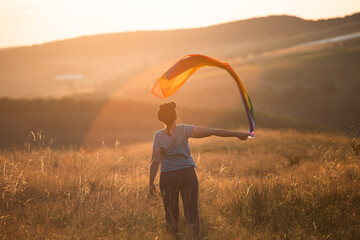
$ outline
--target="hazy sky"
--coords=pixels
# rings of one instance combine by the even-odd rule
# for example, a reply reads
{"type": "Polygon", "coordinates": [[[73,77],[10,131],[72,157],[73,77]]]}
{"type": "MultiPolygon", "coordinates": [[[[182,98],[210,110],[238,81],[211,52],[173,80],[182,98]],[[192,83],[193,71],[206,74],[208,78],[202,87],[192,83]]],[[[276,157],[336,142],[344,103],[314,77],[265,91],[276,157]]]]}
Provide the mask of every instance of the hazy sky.
{"type": "Polygon", "coordinates": [[[170,0],[80,0],[0,0],[0,47],[37,44],[49,41],[93,34],[127,31],[200,27],[247,18],[277,14],[295,15],[307,19],[329,18],[347,15],[360,11],[360,0],[245,0],[178,0],[174,1],[170,0]]]}

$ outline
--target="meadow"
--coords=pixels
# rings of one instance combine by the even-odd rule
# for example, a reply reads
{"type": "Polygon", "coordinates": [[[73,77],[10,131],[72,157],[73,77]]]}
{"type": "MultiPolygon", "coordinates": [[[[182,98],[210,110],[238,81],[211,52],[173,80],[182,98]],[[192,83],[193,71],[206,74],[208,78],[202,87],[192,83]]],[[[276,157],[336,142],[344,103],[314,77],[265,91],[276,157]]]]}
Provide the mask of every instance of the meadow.
{"type": "MultiPolygon", "coordinates": [[[[201,239],[357,239],[360,235],[360,148],[359,137],[354,129],[353,135],[346,136],[328,132],[318,133],[306,133],[295,130],[277,130],[259,129],[256,138],[245,141],[212,137],[205,139],[191,139],[192,153],[197,165],[197,171],[200,184],[199,202],[200,206],[201,239]]],[[[148,174],[152,148],[151,141],[127,145],[117,142],[112,145],[95,148],[52,149],[40,132],[31,132],[32,137],[22,150],[0,150],[0,239],[171,239],[165,230],[162,204],[160,196],[152,197],[148,195],[148,174]]],[[[181,216],[181,231],[186,239],[185,217],[181,216]]]]}
{"type": "MultiPolygon", "coordinates": [[[[360,239],[360,110],[360,71],[360,39],[354,38],[332,43],[310,45],[314,42],[359,32],[359,13],[342,18],[314,21],[288,16],[271,16],[195,29],[104,34],[57,41],[38,45],[0,50],[0,239],[171,239],[165,229],[164,213],[160,195],[151,198],[148,193],[148,181],[154,131],[163,127],[155,116],[161,100],[149,93],[155,81],[179,58],[190,53],[205,54],[231,64],[246,86],[255,109],[256,121],[256,138],[245,141],[215,138],[191,139],[190,142],[200,184],[199,202],[202,239],[360,239]],[[60,81],[57,77],[79,75],[80,79],[64,79],[60,81]]],[[[181,122],[196,125],[246,131],[248,125],[239,95],[231,78],[221,69],[207,68],[200,70],[175,94],[166,100],[177,102],[181,122]]],[[[181,229],[183,239],[187,238],[185,218],[181,215],[181,229]]]]}

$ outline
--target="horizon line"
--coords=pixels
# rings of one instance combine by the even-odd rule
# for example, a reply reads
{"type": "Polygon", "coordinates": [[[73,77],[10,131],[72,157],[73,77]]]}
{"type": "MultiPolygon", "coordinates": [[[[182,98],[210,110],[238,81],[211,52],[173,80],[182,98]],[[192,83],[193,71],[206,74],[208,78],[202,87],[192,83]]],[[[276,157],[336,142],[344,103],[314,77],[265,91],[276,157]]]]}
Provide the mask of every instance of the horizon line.
{"type": "Polygon", "coordinates": [[[167,31],[188,30],[193,30],[213,27],[216,26],[243,21],[251,20],[255,19],[272,17],[277,16],[285,16],[298,18],[307,21],[317,21],[328,20],[332,19],[343,18],[355,15],[360,13],[360,11],[356,11],[352,13],[339,16],[334,16],[326,18],[304,18],[296,15],[286,14],[272,14],[259,16],[255,16],[250,18],[246,18],[234,20],[233,21],[221,22],[214,24],[207,25],[194,27],[174,28],[154,29],[143,29],[131,30],[115,32],[102,32],[90,34],[78,35],[72,37],[62,38],[41,42],[29,44],[21,45],[16,45],[0,46],[0,51],[8,49],[26,47],[41,46],[45,44],[75,39],[94,36],[126,33],[145,32],[163,32],[167,31]]]}

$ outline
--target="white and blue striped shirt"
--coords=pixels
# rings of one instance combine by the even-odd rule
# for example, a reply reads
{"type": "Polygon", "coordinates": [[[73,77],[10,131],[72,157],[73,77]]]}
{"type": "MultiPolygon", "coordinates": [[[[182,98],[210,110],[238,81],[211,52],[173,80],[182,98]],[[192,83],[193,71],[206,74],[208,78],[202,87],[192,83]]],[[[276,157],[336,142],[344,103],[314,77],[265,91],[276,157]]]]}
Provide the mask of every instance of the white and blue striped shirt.
{"type": "Polygon", "coordinates": [[[181,169],[189,167],[196,167],[195,163],[191,155],[188,138],[192,136],[194,126],[191,125],[177,124],[172,134],[173,135],[168,135],[164,129],[159,130],[154,134],[153,148],[161,149],[161,172],[167,172],[181,169]]]}

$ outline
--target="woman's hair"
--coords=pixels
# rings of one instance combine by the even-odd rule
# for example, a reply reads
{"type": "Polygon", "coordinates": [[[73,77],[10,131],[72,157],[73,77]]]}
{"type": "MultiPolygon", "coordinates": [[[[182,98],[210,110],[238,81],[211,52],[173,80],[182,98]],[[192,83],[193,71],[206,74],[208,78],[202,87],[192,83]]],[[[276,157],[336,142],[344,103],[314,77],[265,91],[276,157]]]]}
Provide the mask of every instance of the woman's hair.
{"type": "Polygon", "coordinates": [[[162,122],[168,126],[172,124],[177,118],[176,105],[176,103],[172,102],[169,103],[161,104],[158,112],[158,119],[162,122]]]}

